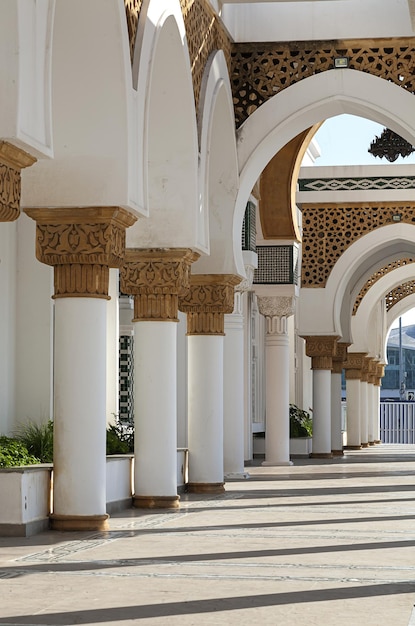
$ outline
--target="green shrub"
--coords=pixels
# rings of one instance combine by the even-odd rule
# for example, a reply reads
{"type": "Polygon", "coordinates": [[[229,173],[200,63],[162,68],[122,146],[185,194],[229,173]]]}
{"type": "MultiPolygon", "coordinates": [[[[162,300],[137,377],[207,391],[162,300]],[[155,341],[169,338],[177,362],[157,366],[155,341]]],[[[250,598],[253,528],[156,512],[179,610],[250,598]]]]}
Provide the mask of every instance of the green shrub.
{"type": "Polygon", "coordinates": [[[290,438],[308,437],[312,437],[312,419],[307,411],[301,409],[295,405],[290,405],[289,413],[290,417],[290,438]]]}
{"type": "Polygon", "coordinates": [[[38,464],[41,461],[36,457],[29,453],[26,447],[22,442],[15,439],[4,436],[0,436],[0,468],[19,466],[38,464]]]}
{"type": "Polygon", "coordinates": [[[15,437],[25,445],[29,453],[37,457],[43,463],[49,463],[53,462],[53,422],[49,420],[41,424],[29,422],[20,426],[15,437]]]}
{"type": "Polygon", "coordinates": [[[125,454],[134,452],[134,434],[129,432],[125,432],[119,423],[111,426],[107,429],[106,440],[106,451],[108,455],[115,454],[125,454]]]}

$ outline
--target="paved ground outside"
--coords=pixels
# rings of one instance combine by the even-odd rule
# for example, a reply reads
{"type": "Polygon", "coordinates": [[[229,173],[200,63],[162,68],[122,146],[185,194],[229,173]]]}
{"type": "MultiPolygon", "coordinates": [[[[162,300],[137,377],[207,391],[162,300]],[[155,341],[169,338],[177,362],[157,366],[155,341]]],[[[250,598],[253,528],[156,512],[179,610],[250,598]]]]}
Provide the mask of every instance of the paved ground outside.
{"type": "Polygon", "coordinates": [[[105,533],[71,533],[49,532],[30,538],[0,539],[0,624],[47,626],[82,624],[126,625],[131,624],[190,625],[361,626],[415,626],[415,616],[412,612],[415,599],[415,446],[380,445],[366,450],[349,452],[344,457],[331,460],[296,460],[292,467],[248,467],[249,479],[227,483],[225,495],[212,497],[182,496],[180,511],[167,513],[129,510],[110,518],[111,531],[105,533]]]}

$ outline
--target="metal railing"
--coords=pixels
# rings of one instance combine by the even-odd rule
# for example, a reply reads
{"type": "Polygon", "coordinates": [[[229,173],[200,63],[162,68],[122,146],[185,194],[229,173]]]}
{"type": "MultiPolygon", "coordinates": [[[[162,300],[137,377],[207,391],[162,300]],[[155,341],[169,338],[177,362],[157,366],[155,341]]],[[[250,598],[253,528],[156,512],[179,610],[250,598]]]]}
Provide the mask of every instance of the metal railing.
{"type": "Polygon", "coordinates": [[[411,444],[415,443],[415,403],[409,402],[380,402],[380,436],[382,443],[411,444]]]}

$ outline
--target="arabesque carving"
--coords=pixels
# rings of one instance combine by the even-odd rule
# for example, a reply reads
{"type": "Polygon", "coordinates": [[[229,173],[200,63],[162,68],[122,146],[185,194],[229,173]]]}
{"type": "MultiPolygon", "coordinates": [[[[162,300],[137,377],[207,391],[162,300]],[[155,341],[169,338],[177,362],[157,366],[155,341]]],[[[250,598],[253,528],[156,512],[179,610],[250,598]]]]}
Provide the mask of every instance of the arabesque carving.
{"type": "Polygon", "coordinates": [[[365,366],[365,360],[368,354],[364,353],[348,352],[347,359],[344,365],[346,380],[362,380],[362,371],[365,366]]]}
{"type": "Polygon", "coordinates": [[[301,80],[318,73],[333,69],[334,57],[347,56],[349,60],[349,68],[378,76],[403,88],[410,93],[415,93],[415,44],[413,38],[401,39],[348,40],[275,43],[248,43],[232,44],[232,79],[235,111],[237,126],[241,124],[257,109],[271,97],[301,80]]]}
{"type": "Polygon", "coordinates": [[[0,222],[9,222],[14,221],[19,217],[20,211],[21,183],[21,169],[28,167],[35,163],[36,159],[26,152],[9,143],[4,141],[0,141],[0,222]]]}
{"type": "Polygon", "coordinates": [[[240,277],[233,275],[192,275],[190,279],[190,286],[189,290],[185,295],[180,297],[179,306],[181,311],[187,313],[187,335],[224,335],[224,315],[232,313],[234,306],[234,287],[240,283],[240,277]]]}
{"type": "Polygon", "coordinates": [[[335,357],[337,353],[337,342],[339,338],[338,336],[315,336],[304,336],[305,342],[306,355],[312,358],[312,369],[319,369],[330,370],[332,369],[333,357],[335,357]]]}
{"type": "Polygon", "coordinates": [[[337,261],[347,248],[358,239],[368,233],[385,225],[394,223],[393,215],[400,214],[400,223],[415,225],[415,203],[401,203],[397,202],[383,203],[370,203],[354,203],[350,205],[333,203],[328,204],[324,203],[302,204],[303,222],[302,279],[302,287],[325,287],[331,271],[337,261]]]}
{"type": "Polygon", "coordinates": [[[190,273],[191,265],[200,256],[189,249],[127,249],[124,262],[120,274],[122,292],[134,295],[134,321],[178,321],[178,306],[179,296],[185,294],[189,288],[190,273]]]}
{"type": "Polygon", "coordinates": [[[87,297],[108,298],[108,289],[109,267],[120,267],[123,262],[125,251],[125,229],[135,223],[137,217],[122,207],[93,207],[73,208],[27,209],[26,213],[36,221],[36,256],[41,262],[54,267],[55,297],[87,297]]]}

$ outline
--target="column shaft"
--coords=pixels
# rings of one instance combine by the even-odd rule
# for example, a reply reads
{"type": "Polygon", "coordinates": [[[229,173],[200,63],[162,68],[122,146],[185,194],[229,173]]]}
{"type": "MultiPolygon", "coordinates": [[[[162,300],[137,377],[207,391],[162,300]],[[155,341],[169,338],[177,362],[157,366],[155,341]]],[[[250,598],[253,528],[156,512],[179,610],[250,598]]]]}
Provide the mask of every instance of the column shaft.
{"type": "Polygon", "coordinates": [[[330,457],[331,455],[331,371],[324,369],[313,369],[313,450],[312,457],[330,457]]]}
{"type": "Polygon", "coordinates": [[[341,393],[341,373],[333,371],[331,375],[331,445],[332,453],[337,456],[343,455],[343,449],[342,420],[341,393]]]}
{"type": "Polygon", "coordinates": [[[361,443],[362,447],[368,447],[368,384],[366,381],[361,381],[360,384],[360,398],[361,396],[360,405],[361,435],[361,443]]]}
{"type": "Polygon", "coordinates": [[[360,403],[360,378],[352,379],[346,377],[346,387],[347,409],[347,448],[352,449],[361,449],[361,425],[360,414],[361,410],[360,403]]]}

